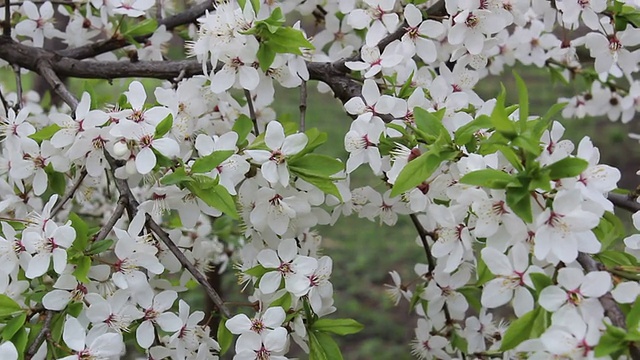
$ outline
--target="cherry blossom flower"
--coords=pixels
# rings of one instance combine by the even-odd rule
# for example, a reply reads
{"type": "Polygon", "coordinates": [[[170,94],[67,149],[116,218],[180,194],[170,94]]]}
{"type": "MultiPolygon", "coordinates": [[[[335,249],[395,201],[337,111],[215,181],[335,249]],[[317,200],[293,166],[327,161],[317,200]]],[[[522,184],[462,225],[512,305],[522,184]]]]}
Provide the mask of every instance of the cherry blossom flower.
{"type": "Polygon", "coordinates": [[[295,239],[287,239],[280,242],[277,252],[271,249],[265,249],[259,252],[256,259],[264,268],[273,270],[264,274],[260,280],[259,287],[260,291],[266,294],[270,294],[274,292],[278,289],[283,278],[285,282],[285,289],[298,297],[305,295],[310,290],[311,284],[308,278],[316,269],[318,264],[316,259],[306,256],[298,255],[298,248],[295,239]]]}
{"type": "Polygon", "coordinates": [[[598,299],[611,289],[611,277],[606,271],[595,271],[584,274],[582,270],[575,268],[563,268],[558,271],[558,285],[549,286],[543,289],[540,295],[539,302],[542,307],[551,312],[561,312],[565,311],[578,310],[585,319],[592,318],[600,319],[603,315],[603,309],[598,299]]]}
{"type": "Polygon", "coordinates": [[[87,335],[84,326],[75,318],[68,315],[65,321],[63,333],[63,341],[73,350],[75,354],[63,358],[60,360],[81,360],[89,358],[95,358],[108,359],[120,356],[124,349],[122,337],[119,333],[105,333],[95,337],[91,332],[87,335]]]}
{"type": "Polygon", "coordinates": [[[287,360],[286,356],[278,355],[284,351],[288,338],[288,336],[286,329],[279,327],[270,332],[261,335],[251,332],[245,333],[243,337],[236,342],[236,355],[234,356],[234,360],[287,360]]]}
{"type": "Polygon", "coordinates": [[[27,18],[26,20],[21,21],[15,26],[16,34],[18,35],[30,37],[33,41],[33,46],[40,48],[43,46],[45,38],[61,37],[59,31],[54,28],[53,21],[54,12],[52,3],[49,1],[44,2],[39,9],[36,6],[32,1],[25,1],[22,5],[22,9],[27,18]]]}
{"type": "Polygon", "coordinates": [[[23,243],[26,250],[30,253],[35,255],[30,261],[25,273],[26,277],[32,279],[43,275],[48,269],[52,258],[54,271],[61,275],[67,264],[67,255],[66,248],[70,247],[76,237],[76,231],[71,225],[70,220],[66,225],[59,226],[51,221],[47,221],[42,232],[34,230],[23,233],[23,243]]]}
{"type": "Polygon", "coordinates": [[[170,290],[165,290],[152,298],[147,297],[143,297],[139,303],[144,312],[143,320],[138,327],[136,331],[136,338],[139,345],[147,350],[153,344],[155,335],[154,325],[158,325],[163,331],[172,332],[178,331],[183,325],[181,319],[175,314],[168,311],[171,307],[177,298],[177,292],[170,290]]]}
{"type": "Polygon", "coordinates": [[[267,126],[265,137],[265,144],[271,150],[246,150],[245,152],[255,161],[260,164],[263,177],[272,184],[280,183],[284,187],[288,186],[290,176],[286,162],[287,158],[297,154],[304,149],[307,144],[308,140],[307,136],[303,133],[299,133],[285,136],[284,129],[280,123],[276,121],[272,121],[267,126]]]}

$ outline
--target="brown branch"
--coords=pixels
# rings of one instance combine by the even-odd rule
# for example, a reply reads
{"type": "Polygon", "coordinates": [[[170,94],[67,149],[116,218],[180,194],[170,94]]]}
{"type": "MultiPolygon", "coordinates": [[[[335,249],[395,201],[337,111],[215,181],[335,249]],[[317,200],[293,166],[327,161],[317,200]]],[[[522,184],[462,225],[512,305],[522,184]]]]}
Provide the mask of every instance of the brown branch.
{"type": "Polygon", "coordinates": [[[23,90],[21,74],[19,66],[14,65],[13,70],[15,75],[16,85],[16,90],[17,100],[15,104],[14,103],[14,108],[15,112],[18,112],[18,110],[22,109],[23,94],[23,90]]]}
{"type": "Polygon", "coordinates": [[[410,217],[416,230],[417,231],[423,245],[426,254],[428,266],[428,274],[431,275],[435,268],[436,262],[431,252],[427,239],[428,236],[434,238],[430,233],[426,231],[423,226],[418,219],[416,214],[410,214],[410,217]]]}
{"type": "MultiPolygon", "coordinates": [[[[61,56],[77,59],[84,59],[93,57],[101,54],[119,49],[130,43],[120,36],[114,36],[112,38],[91,44],[69,49],[58,51],[57,54],[61,56]]],[[[158,21],[158,26],[165,25],[167,31],[170,31],[179,26],[191,23],[195,21],[204,14],[206,10],[211,10],[215,8],[212,0],[208,0],[202,3],[197,4],[178,14],[162,19],[158,21]]],[[[135,40],[140,43],[144,43],[152,34],[136,37],[135,40]]]]}
{"type": "Polygon", "coordinates": [[[299,129],[300,133],[305,131],[306,123],[307,96],[307,83],[304,79],[301,84],[300,93],[300,103],[299,107],[300,115],[300,124],[299,129]]]}
{"type": "Polygon", "coordinates": [[[87,174],[86,170],[82,170],[78,179],[74,185],[66,195],[62,198],[60,202],[58,202],[52,210],[51,213],[51,218],[53,218],[63,207],[66,203],[68,201],[72,198],[77,190],[80,186],[87,175],[87,174]]]}
{"type": "MultiPolygon", "coordinates": [[[[626,317],[619,307],[617,303],[613,298],[610,292],[608,292],[599,298],[599,300],[611,322],[614,325],[621,328],[626,329],[626,317]]],[[[602,271],[606,271],[605,267],[585,253],[579,253],[577,260],[586,272],[602,271]]],[[[632,343],[629,346],[630,355],[633,360],[640,360],[640,349],[632,343]]]]}
{"type": "Polygon", "coordinates": [[[245,89],[244,92],[247,101],[247,105],[249,110],[250,117],[253,123],[254,131],[256,136],[260,135],[259,134],[259,130],[257,122],[257,118],[255,110],[252,99],[252,96],[250,91],[245,89]]]}
{"type": "Polygon", "coordinates": [[[116,207],[113,213],[104,226],[102,226],[98,233],[97,233],[93,239],[94,242],[102,241],[106,238],[115,225],[117,221],[121,218],[128,204],[128,198],[121,195],[118,200],[116,207]]]}
{"type": "Polygon", "coordinates": [[[635,212],[640,211],[640,205],[633,196],[614,193],[608,193],[608,199],[616,206],[631,212],[635,212]]]}
{"type": "Polygon", "coordinates": [[[32,344],[28,349],[24,357],[26,360],[30,360],[34,356],[50,333],[51,329],[50,330],[52,320],[54,315],[54,311],[46,311],[46,315],[43,326],[32,344]]]}
{"type": "MultiPolygon", "coordinates": [[[[186,257],[165,231],[147,213],[146,218],[146,224],[167,247],[178,260],[192,275],[200,284],[221,313],[227,318],[231,318],[232,315],[222,299],[203,274],[186,257]]],[[[116,185],[121,197],[125,197],[127,201],[126,207],[130,217],[134,217],[138,210],[139,204],[132,193],[126,180],[119,179],[114,176],[116,185]]],[[[118,166],[115,159],[105,151],[105,156],[111,167],[112,174],[118,166]]]]}
{"type": "Polygon", "coordinates": [[[11,17],[10,0],[5,0],[4,5],[4,19],[2,23],[3,35],[7,37],[11,37],[11,17]]]}
{"type": "Polygon", "coordinates": [[[76,97],[68,90],[66,86],[60,79],[56,73],[51,66],[50,62],[45,59],[41,59],[36,62],[36,70],[47,82],[51,87],[56,94],[66,103],[67,103],[74,112],[78,105],[78,101],[76,97]]]}

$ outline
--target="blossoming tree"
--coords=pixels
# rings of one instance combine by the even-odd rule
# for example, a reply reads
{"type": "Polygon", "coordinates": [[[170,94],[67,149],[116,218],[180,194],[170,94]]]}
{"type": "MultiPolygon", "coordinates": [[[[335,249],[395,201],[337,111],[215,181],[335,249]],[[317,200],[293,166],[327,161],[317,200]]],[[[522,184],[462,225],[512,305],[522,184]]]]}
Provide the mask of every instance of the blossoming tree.
{"type": "Polygon", "coordinates": [[[394,270],[388,290],[396,303],[407,300],[414,316],[415,339],[406,350],[419,359],[606,358],[640,359],[640,283],[640,234],[627,236],[614,211],[632,210],[634,226],[640,230],[638,192],[615,191],[621,172],[599,162],[599,151],[586,136],[577,145],[562,139],[564,128],[556,119],[590,115],[631,122],[640,106],[640,81],[634,79],[640,64],[640,13],[637,0],[258,0],[174,2],[145,0],[63,1],[3,1],[0,52],[1,153],[0,158],[0,359],[118,359],[129,349],[153,359],[216,359],[228,352],[236,359],[282,360],[296,346],[313,359],[342,359],[334,337],[358,332],[363,327],[355,320],[342,318],[333,298],[331,254],[321,255],[320,238],[312,228],[353,214],[393,226],[400,216],[411,218],[425,261],[415,265],[415,279],[404,282],[394,270]],[[530,114],[526,84],[515,74],[519,104],[506,104],[505,88],[495,99],[483,99],[473,90],[480,80],[518,64],[546,68],[557,79],[583,78],[589,86],[540,115],[530,114]],[[316,152],[328,135],[306,125],[307,87],[311,85],[338,98],[353,121],[342,139],[349,158],[337,159],[316,152]],[[231,261],[255,311],[249,315],[232,313],[205,275],[213,269],[220,271],[231,261]],[[300,89],[300,115],[296,122],[281,122],[270,106],[277,98],[275,86],[300,89]],[[98,79],[131,78],[123,94],[104,94],[90,86],[75,94],[66,85],[67,78],[98,79]],[[38,74],[62,102],[44,106],[39,94],[26,88],[25,73],[38,74]],[[216,307],[212,315],[192,310],[183,295],[199,284],[216,307]],[[385,185],[351,188],[349,175],[359,167],[369,168],[385,185]],[[233,242],[217,237],[212,228],[221,222],[241,230],[233,242]],[[139,78],[163,79],[163,85],[148,92],[139,78]],[[169,60],[164,47],[186,56],[184,60],[169,60]],[[45,47],[54,38],[62,44],[54,51],[45,47]],[[315,21],[315,26],[301,27],[300,20],[315,21]],[[209,326],[211,317],[220,319],[216,329],[209,326]]]}

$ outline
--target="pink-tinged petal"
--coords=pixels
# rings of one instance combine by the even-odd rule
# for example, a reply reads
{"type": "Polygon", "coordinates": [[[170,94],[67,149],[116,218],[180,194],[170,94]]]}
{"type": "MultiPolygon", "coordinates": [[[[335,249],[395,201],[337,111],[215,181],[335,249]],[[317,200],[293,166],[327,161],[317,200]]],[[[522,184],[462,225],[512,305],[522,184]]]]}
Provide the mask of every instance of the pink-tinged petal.
{"type": "Polygon", "coordinates": [[[285,138],[282,146],[282,150],[283,154],[288,156],[297,154],[304,149],[308,142],[307,134],[302,133],[298,133],[289,136],[285,138]]]}
{"type": "Polygon", "coordinates": [[[590,297],[601,297],[610,290],[612,286],[611,277],[607,272],[603,271],[594,271],[596,272],[591,272],[585,275],[584,280],[580,288],[580,292],[585,296],[590,297]]]}
{"type": "Polygon", "coordinates": [[[240,84],[242,88],[250,91],[256,89],[259,84],[260,80],[260,76],[257,70],[250,66],[242,66],[239,70],[238,75],[240,84]]]}
{"type": "Polygon", "coordinates": [[[33,182],[33,186],[34,194],[38,196],[42,194],[46,191],[48,184],[48,177],[46,173],[43,169],[37,169],[35,172],[35,176],[33,182]]]}
{"type": "Polygon", "coordinates": [[[177,298],[177,292],[170,290],[166,290],[156,295],[153,301],[153,309],[156,311],[165,311],[171,308],[171,307],[177,298]]]}
{"type": "Polygon", "coordinates": [[[364,113],[366,110],[366,105],[363,100],[363,99],[359,97],[355,97],[347,101],[344,105],[345,110],[350,114],[354,115],[358,115],[364,113]]]}
{"type": "Polygon", "coordinates": [[[154,153],[149,147],[145,147],[136,155],[135,162],[136,168],[139,173],[143,175],[147,174],[152,171],[155,166],[157,161],[154,153]]]}
{"type": "Polygon", "coordinates": [[[52,4],[50,1],[46,1],[40,8],[40,17],[43,19],[50,19],[53,17],[54,13],[52,4]]]}
{"type": "Polygon", "coordinates": [[[135,81],[130,84],[128,91],[124,93],[126,96],[129,103],[133,109],[141,110],[143,107],[147,97],[146,92],[143,85],[139,81],[135,81]]]}
{"type": "Polygon", "coordinates": [[[263,322],[267,327],[274,328],[281,326],[284,321],[286,317],[286,313],[282,307],[272,307],[267,309],[262,317],[263,322]]]}
{"type": "Polygon", "coordinates": [[[168,332],[174,332],[179,330],[183,325],[182,321],[175,313],[166,312],[159,315],[156,320],[161,329],[168,332]]]}
{"type": "Polygon", "coordinates": [[[236,80],[236,72],[233,70],[225,66],[225,67],[216,73],[212,76],[211,81],[210,87],[211,91],[217,94],[221,93],[227,90],[233,86],[236,80]]]}
{"type": "Polygon", "coordinates": [[[298,253],[297,243],[295,239],[286,239],[282,240],[278,246],[278,255],[282,261],[286,263],[293,261],[296,257],[298,253]]]}
{"type": "Polygon", "coordinates": [[[277,183],[279,179],[278,170],[278,165],[273,161],[266,161],[261,167],[262,175],[269,183],[273,184],[277,183]]]}
{"type": "Polygon", "coordinates": [[[279,271],[272,271],[264,274],[260,280],[259,287],[260,291],[264,294],[270,294],[275,292],[279,288],[281,283],[282,277],[279,271]]]}
{"type": "Polygon", "coordinates": [[[65,250],[60,248],[58,248],[53,250],[52,254],[53,260],[53,268],[56,273],[61,274],[64,270],[67,264],[67,254],[65,250]]]}
{"type": "Polygon", "coordinates": [[[513,275],[513,268],[507,256],[497,250],[493,248],[487,247],[481,250],[482,258],[491,272],[496,275],[502,275],[506,276],[513,275]]]}
{"type": "Polygon", "coordinates": [[[534,309],[534,301],[533,297],[528,289],[524,287],[520,286],[515,289],[514,293],[513,304],[514,312],[517,317],[520,317],[534,309]]]}
{"type": "Polygon", "coordinates": [[[577,268],[570,268],[566,267],[559,270],[557,278],[558,284],[564,288],[568,290],[574,290],[578,289],[583,282],[584,278],[584,274],[582,270],[577,268]]]}
{"type": "Polygon", "coordinates": [[[265,139],[265,143],[269,149],[275,150],[280,149],[283,145],[285,141],[285,135],[283,126],[277,121],[272,121],[268,123],[266,128],[265,139]]]}
{"type": "Polygon", "coordinates": [[[484,307],[491,308],[495,308],[503,305],[509,302],[513,295],[513,290],[505,286],[505,280],[501,278],[496,278],[486,283],[482,292],[481,298],[481,302],[484,307]]]}
{"type": "Polygon", "coordinates": [[[409,4],[405,7],[404,12],[405,20],[410,27],[415,27],[419,25],[422,21],[422,14],[420,11],[416,6],[412,4],[409,4]]]}
{"type": "Polygon", "coordinates": [[[49,253],[37,253],[31,260],[25,273],[25,276],[30,279],[32,279],[43,275],[47,271],[49,267],[51,254],[49,253]]]}
{"type": "Polygon", "coordinates": [[[155,337],[155,331],[152,323],[148,320],[142,322],[136,331],[136,336],[138,343],[142,348],[147,349],[152,345],[155,337]]]}
{"type": "Polygon", "coordinates": [[[238,314],[226,322],[225,325],[230,332],[237,335],[241,334],[250,330],[252,326],[252,321],[244,314],[238,314]]]}
{"type": "Polygon", "coordinates": [[[365,100],[366,104],[370,106],[376,103],[380,97],[380,92],[378,86],[375,81],[371,79],[366,79],[364,83],[362,90],[362,95],[365,100]]]}
{"type": "Polygon", "coordinates": [[[268,268],[277,268],[281,265],[281,261],[275,251],[270,249],[264,249],[259,252],[257,256],[257,260],[263,267],[268,268]]]}
{"type": "Polygon", "coordinates": [[[17,350],[14,344],[10,342],[6,342],[1,345],[0,346],[0,357],[1,359],[12,360],[17,360],[18,358],[18,354],[17,350]]]}
{"type": "Polygon", "coordinates": [[[266,348],[273,352],[279,352],[284,350],[285,345],[287,341],[288,335],[287,330],[281,327],[278,327],[266,335],[263,341],[266,348]]]}
{"type": "Polygon", "coordinates": [[[91,354],[97,358],[104,358],[118,356],[123,352],[124,346],[121,334],[117,333],[108,333],[101,335],[94,339],[89,346],[91,354]]]}
{"type": "Polygon", "coordinates": [[[76,351],[81,351],[85,349],[85,341],[86,333],[84,328],[76,318],[69,316],[67,316],[64,327],[63,334],[63,339],[66,344],[72,349],[76,351]]]}
{"type": "Polygon", "coordinates": [[[544,288],[540,294],[539,301],[540,305],[548,311],[554,312],[558,310],[567,300],[567,293],[558,286],[549,286],[544,288]]]}
{"type": "Polygon", "coordinates": [[[180,148],[178,144],[175,140],[168,138],[162,138],[153,140],[151,147],[164,155],[171,158],[176,157],[180,155],[180,148]]]}
{"type": "Polygon", "coordinates": [[[65,308],[70,301],[72,296],[70,292],[62,290],[55,289],[50,292],[46,294],[42,299],[42,303],[45,308],[49,310],[59,311],[65,308]]]}

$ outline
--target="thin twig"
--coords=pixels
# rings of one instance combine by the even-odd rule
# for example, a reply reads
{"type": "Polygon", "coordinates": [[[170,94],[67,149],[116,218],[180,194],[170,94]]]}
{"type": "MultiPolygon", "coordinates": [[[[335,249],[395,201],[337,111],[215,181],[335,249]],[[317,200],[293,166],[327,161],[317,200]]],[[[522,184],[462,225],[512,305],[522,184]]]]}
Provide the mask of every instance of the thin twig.
{"type": "Polygon", "coordinates": [[[640,211],[640,204],[631,196],[614,193],[608,193],[608,199],[616,206],[631,212],[635,212],[640,211]]]}
{"type": "Polygon", "coordinates": [[[50,329],[52,320],[55,312],[47,310],[43,326],[32,344],[27,351],[25,355],[25,360],[30,360],[34,356],[50,333],[50,329]]]}
{"type": "Polygon", "coordinates": [[[221,313],[227,318],[231,318],[231,313],[224,303],[224,302],[213,287],[209,283],[206,277],[188,260],[184,254],[169,237],[167,233],[147,214],[147,224],[152,231],[157,235],[179,261],[204,288],[206,292],[221,313]]]}
{"type": "Polygon", "coordinates": [[[115,225],[117,221],[121,218],[128,203],[128,200],[126,196],[120,196],[117,203],[116,207],[113,213],[104,226],[102,226],[100,230],[93,239],[94,242],[98,242],[104,240],[108,235],[115,225]]]}
{"type": "Polygon", "coordinates": [[[160,21],[162,18],[162,1],[164,0],[156,0],[155,5],[156,3],[156,20],[160,21]]]}
{"type": "Polygon", "coordinates": [[[38,62],[37,68],[38,72],[47,82],[51,87],[56,94],[66,103],[67,103],[74,112],[78,105],[78,101],[76,97],[72,94],[70,92],[65,85],[52,68],[50,62],[43,60],[38,62]]]}
{"type": "MultiPolygon", "coordinates": [[[[192,275],[205,290],[207,294],[219,310],[225,317],[230,318],[232,314],[225,305],[223,300],[216,291],[209,283],[206,277],[189,261],[184,254],[170,238],[168,234],[147,214],[146,219],[146,224],[167,247],[178,260],[192,275]]],[[[121,197],[123,196],[127,198],[127,210],[131,218],[136,216],[139,204],[133,195],[126,180],[119,179],[114,176],[115,182],[121,197]]],[[[112,173],[118,167],[114,158],[105,151],[105,156],[111,167],[112,173]]]]}
{"type": "Polygon", "coordinates": [[[418,233],[426,253],[427,260],[428,266],[428,275],[432,274],[436,266],[436,262],[431,252],[427,239],[428,236],[432,237],[424,228],[418,219],[416,214],[410,214],[410,217],[418,233]]]}
{"type": "Polygon", "coordinates": [[[1,90],[0,93],[0,102],[1,102],[4,109],[6,115],[8,116],[9,109],[9,105],[7,101],[2,92],[1,90]]]}
{"type": "Polygon", "coordinates": [[[300,103],[299,107],[300,113],[300,123],[299,130],[300,132],[304,132],[306,127],[306,120],[307,98],[307,83],[304,79],[301,84],[300,93],[300,103]]]}
{"type": "Polygon", "coordinates": [[[74,185],[70,190],[54,207],[51,212],[51,217],[53,218],[74,195],[77,190],[81,185],[84,179],[86,178],[87,174],[86,170],[82,170],[78,179],[74,185]]]}
{"type": "Polygon", "coordinates": [[[16,81],[16,86],[17,100],[15,104],[14,105],[14,109],[17,113],[22,107],[23,95],[23,91],[21,74],[21,70],[20,66],[14,64],[13,67],[14,72],[16,81]]]}
{"type": "Polygon", "coordinates": [[[249,111],[250,117],[253,123],[255,135],[257,136],[259,133],[258,125],[257,122],[257,118],[252,99],[252,95],[251,95],[250,91],[245,89],[244,92],[246,98],[249,111]]]}
{"type": "Polygon", "coordinates": [[[4,14],[4,20],[2,25],[3,29],[3,36],[10,37],[11,37],[11,8],[10,10],[11,5],[9,0],[5,0],[4,4],[5,9],[4,14]]]}

